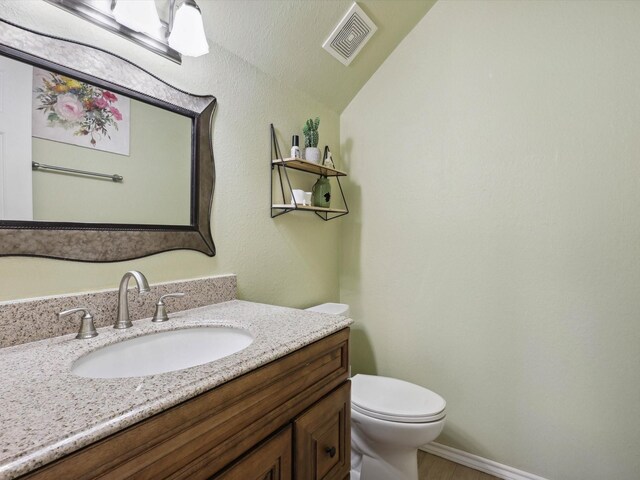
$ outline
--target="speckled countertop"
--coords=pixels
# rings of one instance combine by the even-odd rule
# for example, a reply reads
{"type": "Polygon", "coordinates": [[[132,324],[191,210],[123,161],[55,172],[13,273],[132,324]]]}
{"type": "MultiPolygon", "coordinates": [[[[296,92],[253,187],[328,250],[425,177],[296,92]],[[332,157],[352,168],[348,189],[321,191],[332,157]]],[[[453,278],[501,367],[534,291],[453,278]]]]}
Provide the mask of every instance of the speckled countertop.
{"type": "Polygon", "coordinates": [[[154,324],[148,319],[136,321],[133,327],[125,331],[105,327],[100,329],[97,337],[87,340],[77,340],[71,335],[0,349],[0,479],[11,479],[48,463],[166,409],[348,326],[352,321],[343,317],[235,300],[172,314],[169,322],[154,324]],[[74,360],[100,347],[143,334],[204,325],[238,327],[249,331],[255,338],[252,344],[242,351],[210,363],[182,370],[149,376],[118,379],[94,379],[77,377],[70,372],[74,360]]]}

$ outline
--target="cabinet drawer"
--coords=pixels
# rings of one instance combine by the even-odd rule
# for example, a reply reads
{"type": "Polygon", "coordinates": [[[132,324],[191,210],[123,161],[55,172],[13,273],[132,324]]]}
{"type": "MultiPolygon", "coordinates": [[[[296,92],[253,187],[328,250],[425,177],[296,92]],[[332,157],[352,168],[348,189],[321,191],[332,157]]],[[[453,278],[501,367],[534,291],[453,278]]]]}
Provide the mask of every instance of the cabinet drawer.
{"type": "Polygon", "coordinates": [[[317,480],[342,479],[349,474],[350,466],[350,382],[346,382],[294,420],[294,463],[295,479],[300,480],[317,480]]]}
{"type": "Polygon", "coordinates": [[[292,428],[289,426],[246,455],[220,474],[215,476],[212,480],[292,480],[292,428]]]}

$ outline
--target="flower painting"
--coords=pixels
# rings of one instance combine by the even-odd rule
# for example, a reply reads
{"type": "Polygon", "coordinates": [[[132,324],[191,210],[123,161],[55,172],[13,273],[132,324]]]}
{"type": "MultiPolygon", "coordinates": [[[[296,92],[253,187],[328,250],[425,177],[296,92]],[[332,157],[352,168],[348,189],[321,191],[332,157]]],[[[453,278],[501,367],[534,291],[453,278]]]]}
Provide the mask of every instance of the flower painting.
{"type": "Polygon", "coordinates": [[[34,68],[33,105],[33,136],[36,137],[129,156],[130,99],[126,97],[54,72],[34,68]]]}

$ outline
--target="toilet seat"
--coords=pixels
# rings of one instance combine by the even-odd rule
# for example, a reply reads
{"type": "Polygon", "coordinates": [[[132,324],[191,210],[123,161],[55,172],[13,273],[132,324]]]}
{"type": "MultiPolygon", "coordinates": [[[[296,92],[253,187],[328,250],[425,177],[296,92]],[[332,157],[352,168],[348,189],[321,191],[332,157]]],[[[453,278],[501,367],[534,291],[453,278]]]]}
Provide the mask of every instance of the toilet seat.
{"type": "Polygon", "coordinates": [[[438,421],[445,417],[446,402],[441,396],[423,387],[408,382],[393,378],[358,374],[352,378],[352,409],[364,415],[381,420],[405,423],[426,423],[438,421]]]}

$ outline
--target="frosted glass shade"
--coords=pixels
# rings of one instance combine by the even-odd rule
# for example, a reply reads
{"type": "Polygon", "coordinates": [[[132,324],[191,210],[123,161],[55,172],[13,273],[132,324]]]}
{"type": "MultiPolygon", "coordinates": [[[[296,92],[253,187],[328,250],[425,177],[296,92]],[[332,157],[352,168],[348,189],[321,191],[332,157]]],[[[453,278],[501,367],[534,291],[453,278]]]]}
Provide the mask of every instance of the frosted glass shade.
{"type": "Polygon", "coordinates": [[[155,35],[162,26],[156,9],[155,0],[118,0],[112,12],[117,22],[137,32],[144,32],[155,35]]]}
{"type": "Polygon", "coordinates": [[[187,1],[179,7],[176,13],[172,30],[168,40],[169,46],[186,56],[197,57],[208,53],[209,49],[204,30],[202,16],[195,2],[191,1],[187,1]]]}

